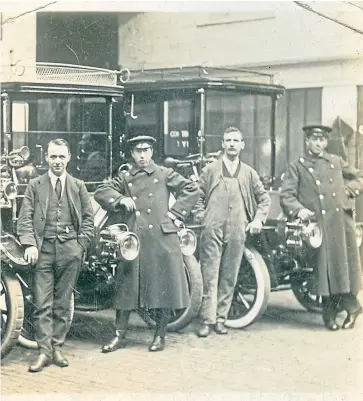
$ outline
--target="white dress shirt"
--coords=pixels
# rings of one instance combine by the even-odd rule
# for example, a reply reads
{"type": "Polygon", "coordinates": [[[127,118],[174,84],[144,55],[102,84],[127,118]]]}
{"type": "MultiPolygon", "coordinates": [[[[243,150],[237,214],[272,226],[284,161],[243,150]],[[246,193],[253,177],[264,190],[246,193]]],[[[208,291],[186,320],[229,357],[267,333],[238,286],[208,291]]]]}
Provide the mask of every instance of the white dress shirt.
{"type": "Polygon", "coordinates": [[[55,190],[56,183],[58,178],[60,179],[62,187],[62,191],[61,196],[63,195],[67,173],[65,170],[60,177],[56,176],[50,169],[48,172],[51,182],[53,189],[55,190]]]}

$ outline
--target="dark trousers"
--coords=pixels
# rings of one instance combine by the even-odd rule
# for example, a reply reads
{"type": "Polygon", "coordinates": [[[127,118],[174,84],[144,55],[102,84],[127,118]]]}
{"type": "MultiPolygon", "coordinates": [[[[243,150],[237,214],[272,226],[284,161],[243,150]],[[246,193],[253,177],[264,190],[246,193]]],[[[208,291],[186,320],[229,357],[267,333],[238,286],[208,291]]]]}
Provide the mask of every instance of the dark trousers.
{"type": "MultiPolygon", "coordinates": [[[[161,337],[165,337],[166,327],[169,319],[170,313],[170,308],[161,308],[156,310],[156,324],[155,335],[159,335],[161,337]]],[[[128,327],[128,323],[131,311],[132,310],[126,310],[116,309],[116,331],[117,335],[124,336],[126,331],[128,327]]]]}
{"type": "Polygon", "coordinates": [[[350,293],[346,293],[342,294],[336,294],[328,296],[322,296],[323,310],[323,316],[324,320],[331,318],[335,318],[336,314],[341,308],[349,313],[353,313],[359,310],[361,306],[357,298],[354,294],[350,293]]]}
{"type": "Polygon", "coordinates": [[[38,261],[33,271],[33,290],[35,309],[33,318],[35,333],[35,337],[40,351],[51,357],[54,348],[61,347],[64,343],[65,339],[70,327],[71,317],[71,310],[70,310],[72,294],[74,290],[81,265],[83,253],[83,249],[76,239],[72,239],[62,243],[57,240],[53,242],[44,239],[42,248],[40,252],[38,261]]]}

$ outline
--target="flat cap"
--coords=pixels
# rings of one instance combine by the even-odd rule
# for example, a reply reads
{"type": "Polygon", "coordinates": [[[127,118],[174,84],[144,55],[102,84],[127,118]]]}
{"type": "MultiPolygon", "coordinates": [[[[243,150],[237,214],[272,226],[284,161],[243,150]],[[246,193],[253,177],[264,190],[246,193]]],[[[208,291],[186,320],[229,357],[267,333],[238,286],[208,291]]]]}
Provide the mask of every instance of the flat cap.
{"type": "Polygon", "coordinates": [[[146,149],[152,147],[156,140],[154,137],[150,136],[143,135],[139,135],[131,138],[127,140],[128,143],[131,147],[139,149],[146,149]]]}
{"type": "Polygon", "coordinates": [[[302,129],[305,133],[307,137],[313,136],[318,137],[328,137],[330,132],[333,130],[330,127],[322,125],[316,124],[314,125],[307,125],[302,128],[302,129]]]}

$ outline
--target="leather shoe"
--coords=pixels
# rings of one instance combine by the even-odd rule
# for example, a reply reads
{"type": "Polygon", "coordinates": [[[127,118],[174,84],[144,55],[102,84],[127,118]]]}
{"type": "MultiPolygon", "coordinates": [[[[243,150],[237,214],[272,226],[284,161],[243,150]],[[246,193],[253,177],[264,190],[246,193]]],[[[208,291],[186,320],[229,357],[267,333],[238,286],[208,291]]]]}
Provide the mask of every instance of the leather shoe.
{"type": "Polygon", "coordinates": [[[44,367],[45,367],[51,364],[52,360],[50,357],[43,353],[40,353],[35,363],[29,366],[28,371],[33,373],[42,371],[44,367]]]}
{"type": "Polygon", "coordinates": [[[102,347],[102,353],[106,353],[113,352],[121,348],[124,348],[125,346],[124,338],[120,336],[115,336],[110,342],[102,347]]]}
{"type": "Polygon", "coordinates": [[[53,353],[53,360],[54,364],[60,367],[68,367],[69,365],[68,361],[64,356],[60,350],[54,350],[53,353]]]}
{"type": "Polygon", "coordinates": [[[204,337],[208,337],[211,331],[210,326],[206,324],[202,324],[197,330],[197,335],[202,338],[204,337]]]}
{"type": "Polygon", "coordinates": [[[339,327],[334,318],[327,318],[329,319],[324,319],[324,324],[327,329],[331,331],[335,331],[339,329],[339,327]]]}
{"type": "Polygon", "coordinates": [[[217,322],[215,326],[215,331],[217,334],[224,335],[228,334],[228,331],[223,322],[217,322]]]}
{"type": "Polygon", "coordinates": [[[164,350],[165,344],[165,338],[158,335],[156,335],[152,343],[149,347],[149,351],[151,352],[155,352],[164,350]]]}
{"type": "Polygon", "coordinates": [[[354,328],[355,323],[357,318],[360,313],[362,313],[362,308],[360,308],[354,312],[348,312],[348,314],[345,320],[344,321],[342,328],[345,329],[350,329],[354,328]]]}

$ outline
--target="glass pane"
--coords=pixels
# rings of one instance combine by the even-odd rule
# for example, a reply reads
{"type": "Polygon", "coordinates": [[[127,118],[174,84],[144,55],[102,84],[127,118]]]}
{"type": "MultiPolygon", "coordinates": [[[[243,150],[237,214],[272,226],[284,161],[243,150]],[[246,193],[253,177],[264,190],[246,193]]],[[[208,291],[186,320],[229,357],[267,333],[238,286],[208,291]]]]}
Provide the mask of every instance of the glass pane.
{"type": "Polygon", "coordinates": [[[138,117],[135,119],[127,118],[128,138],[138,135],[148,135],[157,138],[157,103],[153,102],[147,103],[136,103],[135,99],[134,114],[138,117]]]}
{"type": "Polygon", "coordinates": [[[105,98],[93,97],[70,97],[50,98],[30,98],[25,100],[13,102],[13,131],[57,131],[61,133],[66,132],[105,132],[108,116],[107,107],[105,98]],[[27,127],[22,130],[20,126],[27,127]]]}
{"type": "Polygon", "coordinates": [[[245,140],[245,148],[241,153],[241,159],[246,163],[254,167],[261,176],[271,176],[271,129],[272,107],[272,97],[264,95],[237,92],[215,91],[208,91],[206,99],[206,152],[214,152],[220,150],[223,131],[230,126],[234,126],[238,128],[243,132],[245,140]]]}
{"type": "Polygon", "coordinates": [[[108,141],[106,132],[107,116],[107,107],[105,98],[83,98],[72,97],[68,98],[50,99],[46,98],[38,99],[28,99],[24,101],[14,101],[12,105],[13,119],[12,125],[13,129],[12,140],[14,149],[26,145],[30,150],[30,156],[25,167],[17,171],[20,183],[25,183],[36,174],[43,174],[48,168],[45,158],[47,144],[52,140],[59,138],[65,139],[69,144],[71,151],[71,160],[67,169],[74,177],[79,178],[87,182],[99,182],[107,178],[108,170],[107,162],[108,154],[108,141]]]}
{"type": "Polygon", "coordinates": [[[186,157],[189,153],[189,138],[192,128],[193,119],[192,104],[191,100],[173,100],[164,102],[164,151],[165,155],[176,157],[186,157]]]}
{"type": "MultiPolygon", "coordinates": [[[[71,150],[71,159],[68,165],[67,170],[70,174],[87,182],[100,182],[107,178],[107,134],[90,134],[74,133],[71,135],[64,135],[61,137],[68,142],[71,150]]],[[[30,150],[30,156],[26,164],[27,168],[22,170],[17,170],[20,183],[25,183],[34,176],[42,174],[48,170],[48,166],[45,159],[46,148],[49,141],[59,138],[58,133],[49,132],[40,134],[31,132],[29,133],[13,133],[13,141],[19,146],[28,146],[30,150]],[[29,176],[30,172],[32,176],[29,176]]]]}

